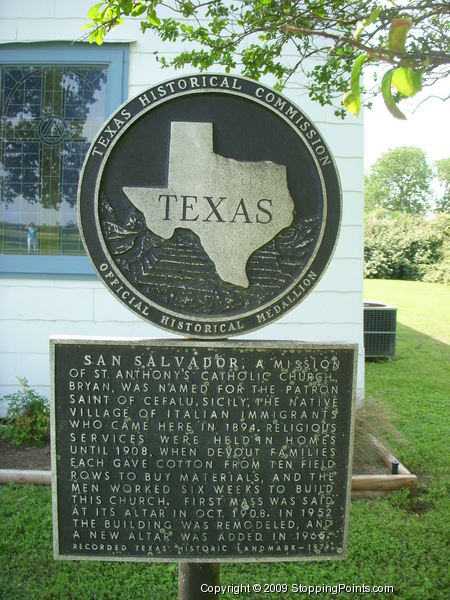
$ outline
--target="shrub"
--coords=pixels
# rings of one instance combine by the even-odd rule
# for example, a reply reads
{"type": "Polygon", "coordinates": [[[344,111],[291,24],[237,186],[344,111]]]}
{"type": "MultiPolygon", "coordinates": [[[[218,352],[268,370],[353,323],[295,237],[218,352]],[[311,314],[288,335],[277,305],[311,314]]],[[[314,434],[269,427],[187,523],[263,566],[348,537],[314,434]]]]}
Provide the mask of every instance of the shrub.
{"type": "Polygon", "coordinates": [[[448,283],[449,276],[446,267],[450,259],[449,229],[450,221],[450,215],[442,213],[431,220],[424,217],[410,214],[379,210],[368,214],[365,219],[365,277],[370,278],[416,280],[448,283]]]}
{"type": "Polygon", "coordinates": [[[428,269],[423,279],[423,281],[431,283],[441,283],[449,285],[450,283],[450,244],[443,259],[438,263],[434,266],[428,269]]]}
{"type": "Polygon", "coordinates": [[[438,213],[435,223],[435,228],[443,238],[442,253],[442,259],[434,265],[430,266],[427,270],[423,280],[432,283],[439,283],[450,284],[450,213],[438,213]]]}
{"type": "Polygon", "coordinates": [[[18,378],[22,389],[15,393],[4,396],[2,400],[9,404],[4,426],[2,430],[2,437],[17,447],[25,442],[43,443],[48,441],[50,437],[50,414],[48,401],[45,397],[38,394],[34,389],[30,388],[25,378],[18,378]]]}

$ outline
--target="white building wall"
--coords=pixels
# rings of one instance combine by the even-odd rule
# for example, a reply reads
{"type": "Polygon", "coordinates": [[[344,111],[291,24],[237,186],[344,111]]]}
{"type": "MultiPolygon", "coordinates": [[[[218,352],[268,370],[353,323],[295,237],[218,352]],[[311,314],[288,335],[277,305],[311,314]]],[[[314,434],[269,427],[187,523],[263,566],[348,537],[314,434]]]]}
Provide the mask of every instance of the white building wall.
{"type": "MultiPolygon", "coordinates": [[[[341,232],[334,257],[320,282],[303,302],[280,320],[244,337],[252,339],[319,341],[324,342],[349,342],[359,344],[358,397],[364,394],[363,317],[363,118],[341,120],[334,117],[333,110],[312,103],[293,83],[284,93],[310,117],[326,140],[336,161],[341,180],[344,206],[341,232]]],[[[0,279],[0,397],[18,389],[17,376],[27,377],[30,385],[45,394],[49,392],[48,337],[54,335],[173,337],[170,333],[158,329],[140,319],[120,304],[99,281],[91,280],[31,279],[0,279]]],[[[3,0],[0,4],[0,43],[67,41],[80,40],[87,13],[94,0],[20,0],[3,0]]],[[[152,52],[163,49],[162,42],[149,33],[141,35],[138,21],[129,20],[108,36],[108,43],[130,41],[129,97],[160,81],[170,78],[175,72],[160,69],[152,52]]],[[[172,53],[177,47],[164,44],[172,53]]],[[[0,406],[0,416],[6,408],[0,406]]]]}

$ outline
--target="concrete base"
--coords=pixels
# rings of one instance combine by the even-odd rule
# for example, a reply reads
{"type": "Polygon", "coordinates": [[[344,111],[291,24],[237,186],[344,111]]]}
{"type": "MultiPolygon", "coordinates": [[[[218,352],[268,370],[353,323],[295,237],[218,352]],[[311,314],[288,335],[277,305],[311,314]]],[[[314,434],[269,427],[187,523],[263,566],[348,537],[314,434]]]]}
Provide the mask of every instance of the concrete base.
{"type": "Polygon", "coordinates": [[[39,470],[24,470],[4,469],[0,469],[0,484],[12,483],[23,484],[48,485],[51,484],[51,471],[39,470]]]}

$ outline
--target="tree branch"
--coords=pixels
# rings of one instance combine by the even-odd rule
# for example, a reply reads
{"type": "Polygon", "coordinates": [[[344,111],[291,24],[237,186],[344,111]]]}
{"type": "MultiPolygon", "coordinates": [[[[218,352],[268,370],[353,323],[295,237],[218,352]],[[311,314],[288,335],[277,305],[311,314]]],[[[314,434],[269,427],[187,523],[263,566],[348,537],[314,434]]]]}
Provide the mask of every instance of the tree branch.
{"type": "Polygon", "coordinates": [[[450,63],[450,54],[446,53],[434,53],[412,52],[408,53],[377,47],[370,47],[363,44],[355,38],[351,38],[325,31],[316,30],[299,27],[295,25],[286,25],[285,30],[288,34],[299,34],[309,36],[315,36],[333,40],[337,43],[342,44],[348,44],[365,52],[370,56],[394,64],[398,62],[394,59],[399,59],[402,66],[410,66],[412,62],[429,62],[430,65],[438,66],[450,63]]]}

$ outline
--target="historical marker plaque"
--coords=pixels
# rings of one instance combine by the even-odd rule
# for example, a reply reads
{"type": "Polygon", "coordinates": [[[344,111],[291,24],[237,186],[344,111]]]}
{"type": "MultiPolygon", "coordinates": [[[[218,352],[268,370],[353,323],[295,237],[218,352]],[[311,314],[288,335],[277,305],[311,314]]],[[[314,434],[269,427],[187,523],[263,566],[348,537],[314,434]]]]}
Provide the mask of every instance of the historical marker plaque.
{"type": "Polygon", "coordinates": [[[356,346],[265,342],[213,342],[71,339],[51,340],[52,380],[52,460],[55,558],[73,559],[153,561],[300,560],[344,558],[346,553],[350,483],[352,416],[356,346]]]}
{"type": "Polygon", "coordinates": [[[240,77],[207,74],[181,77],[156,85],[128,101],[111,117],[92,144],[85,163],[79,188],[79,223],[87,252],[108,289],[133,312],[158,326],[186,336],[201,338],[229,337],[262,327],[294,307],[312,290],[327,267],[335,246],[341,221],[341,191],[335,164],[328,148],[315,125],[286,98],[261,84],[240,77]]]}

